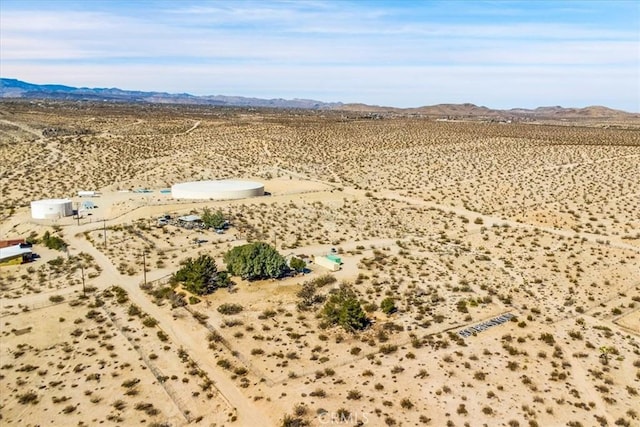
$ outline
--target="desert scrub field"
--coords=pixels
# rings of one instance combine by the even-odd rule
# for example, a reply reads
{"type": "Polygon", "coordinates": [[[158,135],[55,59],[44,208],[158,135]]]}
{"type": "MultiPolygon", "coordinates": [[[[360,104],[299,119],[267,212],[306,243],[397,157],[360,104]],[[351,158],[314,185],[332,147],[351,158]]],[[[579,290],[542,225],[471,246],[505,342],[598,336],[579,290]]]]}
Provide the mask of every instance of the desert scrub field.
{"type": "Polygon", "coordinates": [[[11,166],[0,173],[0,231],[8,235],[51,232],[65,241],[65,252],[35,245],[42,258],[33,263],[0,269],[1,351],[2,421],[8,424],[41,424],[43,417],[65,424],[228,425],[321,425],[336,419],[375,425],[637,425],[637,394],[640,387],[639,310],[640,278],[640,134],[637,126],[603,126],[594,120],[577,123],[489,123],[392,114],[375,117],[331,111],[277,111],[180,106],[6,102],[0,104],[0,159],[11,166]],[[306,259],[304,271],[278,279],[248,281],[232,276],[232,285],[207,295],[194,295],[169,280],[186,259],[209,255],[223,271],[226,251],[249,242],[267,242],[288,259],[306,259]],[[179,181],[242,177],[265,182],[266,197],[229,201],[176,201],[160,191],[179,181]],[[27,203],[33,198],[73,197],[78,190],[100,190],[99,208],[79,220],[30,221],[27,203]],[[205,208],[221,211],[232,226],[221,234],[171,225],[156,228],[158,216],[201,214],[205,208]],[[339,270],[332,273],[313,262],[314,257],[331,253],[343,259],[339,270]],[[80,262],[83,266],[88,292],[82,294],[80,262]]]}
{"type": "Polygon", "coordinates": [[[189,357],[187,352],[172,344],[166,335],[151,322],[148,316],[127,299],[126,291],[114,286],[94,297],[69,304],[51,306],[20,315],[18,321],[23,328],[13,329],[13,316],[3,316],[3,347],[1,372],[2,388],[9,392],[3,393],[2,414],[4,423],[20,425],[40,420],[42,411],[47,411],[52,419],[61,424],[85,424],[96,423],[165,425],[205,419],[221,423],[233,415],[226,403],[219,398],[211,380],[189,357]],[[45,327],[41,321],[44,315],[56,320],[45,327]]]}

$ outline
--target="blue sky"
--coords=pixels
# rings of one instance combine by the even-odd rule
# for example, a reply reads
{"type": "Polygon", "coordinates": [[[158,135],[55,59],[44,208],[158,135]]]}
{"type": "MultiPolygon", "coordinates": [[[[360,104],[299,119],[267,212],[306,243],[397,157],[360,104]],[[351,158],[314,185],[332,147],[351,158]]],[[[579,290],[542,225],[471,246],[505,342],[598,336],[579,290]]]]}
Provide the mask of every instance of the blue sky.
{"type": "Polygon", "coordinates": [[[58,0],[26,1],[0,0],[0,75],[36,83],[59,83],[73,86],[106,87],[212,95],[220,94],[274,98],[307,98],[325,101],[359,102],[400,107],[469,102],[494,108],[602,105],[640,113],[640,1],[348,1],[344,0],[234,1],[70,1],[58,0]]]}

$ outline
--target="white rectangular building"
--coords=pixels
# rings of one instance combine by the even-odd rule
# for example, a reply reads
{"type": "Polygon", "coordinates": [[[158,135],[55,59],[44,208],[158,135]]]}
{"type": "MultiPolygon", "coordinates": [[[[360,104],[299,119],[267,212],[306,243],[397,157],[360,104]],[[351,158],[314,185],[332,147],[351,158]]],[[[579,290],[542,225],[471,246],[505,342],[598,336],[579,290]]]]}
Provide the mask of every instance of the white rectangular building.
{"type": "Polygon", "coordinates": [[[322,267],[329,269],[331,271],[335,271],[333,272],[340,270],[340,264],[330,259],[329,259],[325,256],[315,256],[314,259],[314,263],[322,267]]]}

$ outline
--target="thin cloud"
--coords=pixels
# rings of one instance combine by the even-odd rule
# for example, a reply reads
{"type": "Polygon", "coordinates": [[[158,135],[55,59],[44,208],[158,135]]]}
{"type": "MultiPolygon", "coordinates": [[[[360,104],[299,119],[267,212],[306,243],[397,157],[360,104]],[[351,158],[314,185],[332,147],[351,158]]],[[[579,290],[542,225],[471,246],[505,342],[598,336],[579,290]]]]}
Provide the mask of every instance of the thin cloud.
{"type": "Polygon", "coordinates": [[[33,3],[8,2],[0,15],[0,57],[3,75],[41,82],[56,77],[60,83],[90,86],[119,86],[133,89],[254,96],[314,98],[333,101],[348,100],[402,106],[427,103],[454,101],[503,104],[526,105],[543,95],[551,97],[545,104],[563,104],[589,96],[593,104],[607,104],[614,107],[637,110],[640,61],[637,17],[623,15],[623,9],[612,12],[602,4],[578,3],[584,14],[566,14],[552,2],[540,5],[519,2],[473,3],[462,12],[454,12],[449,2],[410,3],[346,2],[145,2],[143,11],[136,2],[124,7],[116,2],[94,3],[48,3],[46,10],[33,9],[33,3]],[[599,21],[592,19],[593,10],[601,10],[599,21]],[[532,91],[528,85],[535,84],[538,88],[532,91]]]}

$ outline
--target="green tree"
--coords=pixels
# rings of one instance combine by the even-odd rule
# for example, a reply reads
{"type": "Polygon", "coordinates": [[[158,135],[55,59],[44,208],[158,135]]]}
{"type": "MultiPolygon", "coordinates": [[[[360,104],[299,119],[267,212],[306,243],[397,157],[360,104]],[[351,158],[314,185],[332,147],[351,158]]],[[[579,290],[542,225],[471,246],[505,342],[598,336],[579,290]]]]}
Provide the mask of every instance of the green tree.
{"type": "Polygon", "coordinates": [[[338,291],[332,293],[324,307],[322,313],[326,320],[333,325],[340,325],[347,331],[352,332],[363,329],[368,326],[369,322],[360,304],[351,288],[343,284],[338,291]]]}
{"type": "Polygon", "coordinates": [[[339,312],[339,323],[345,330],[350,331],[363,330],[368,324],[368,320],[358,300],[354,297],[350,297],[343,302],[339,312]]]}
{"type": "Polygon", "coordinates": [[[224,260],[227,266],[229,273],[243,278],[249,280],[272,278],[279,278],[286,274],[289,270],[287,266],[286,261],[275,249],[266,243],[262,242],[256,242],[236,247],[227,252],[224,256],[224,260]]]}
{"type": "Polygon", "coordinates": [[[172,276],[171,281],[175,284],[180,283],[185,289],[194,294],[199,295],[209,294],[221,287],[225,287],[229,286],[229,280],[226,272],[218,272],[215,261],[210,255],[200,255],[197,259],[189,258],[183,262],[183,267],[172,276]]]}
{"type": "Polygon", "coordinates": [[[296,257],[292,257],[289,263],[290,268],[296,271],[297,272],[303,272],[306,267],[306,263],[301,259],[296,257]]]}
{"type": "Polygon", "coordinates": [[[223,228],[225,224],[225,219],[223,213],[219,210],[215,212],[211,212],[211,210],[207,208],[204,208],[201,218],[204,225],[210,228],[219,229],[223,228]]]}
{"type": "Polygon", "coordinates": [[[397,309],[395,305],[394,299],[390,297],[387,297],[381,302],[380,307],[383,313],[389,315],[397,311],[397,309]]]}

